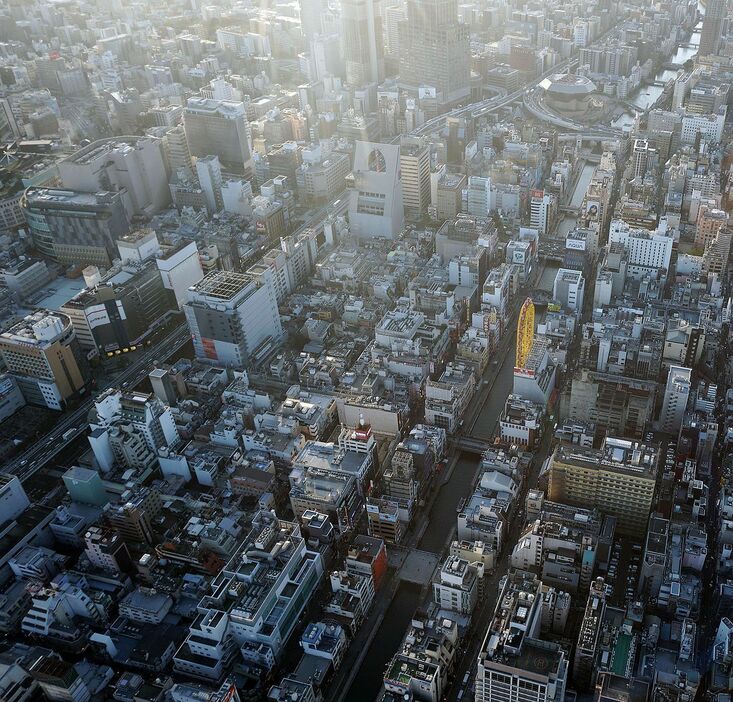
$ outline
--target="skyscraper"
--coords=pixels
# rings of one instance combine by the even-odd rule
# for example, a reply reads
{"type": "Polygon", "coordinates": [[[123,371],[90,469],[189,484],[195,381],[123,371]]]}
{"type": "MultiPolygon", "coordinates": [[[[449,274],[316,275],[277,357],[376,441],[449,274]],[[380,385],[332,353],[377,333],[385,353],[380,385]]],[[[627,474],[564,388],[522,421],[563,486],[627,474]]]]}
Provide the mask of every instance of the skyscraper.
{"type": "Polygon", "coordinates": [[[342,38],[342,48],[346,74],[346,82],[353,87],[361,87],[369,83],[380,83],[384,78],[383,8],[381,0],[343,0],[341,4],[342,38]]]}
{"type": "Polygon", "coordinates": [[[399,24],[400,65],[400,84],[407,89],[433,88],[438,105],[447,105],[464,99],[470,95],[470,61],[469,28],[458,20],[458,0],[407,0],[407,20],[399,24]]]}
{"type": "Polygon", "coordinates": [[[727,0],[708,0],[706,7],[706,12],[703,21],[699,47],[698,52],[698,56],[704,56],[712,54],[717,54],[720,44],[722,33],[722,26],[727,14],[727,0]]]}
{"type": "Polygon", "coordinates": [[[430,148],[424,138],[407,136],[401,138],[400,147],[400,165],[402,176],[402,185],[405,214],[415,219],[419,219],[425,214],[430,203],[430,148]]]}
{"type": "Polygon", "coordinates": [[[679,432],[686,410],[691,387],[691,369],[679,366],[671,366],[667,380],[663,404],[659,422],[661,430],[670,433],[679,432]]]}
{"type": "Polygon", "coordinates": [[[197,359],[214,361],[231,367],[242,368],[259,346],[269,338],[276,340],[282,335],[282,330],[274,288],[271,280],[257,281],[253,276],[227,271],[215,271],[189,289],[189,302],[183,307],[192,336],[197,359]]]}
{"type": "Polygon", "coordinates": [[[218,156],[223,170],[234,173],[248,175],[252,173],[253,167],[249,128],[243,103],[195,97],[189,99],[184,114],[184,128],[191,156],[200,157],[211,155],[218,156]]]}
{"type": "Polygon", "coordinates": [[[326,8],[326,3],[321,0],[299,0],[300,9],[301,31],[306,38],[310,41],[317,35],[323,32],[322,14],[326,8]]]}
{"type": "Polygon", "coordinates": [[[222,186],[222,174],[220,162],[217,156],[208,156],[197,159],[196,164],[196,170],[200,185],[205,197],[209,214],[212,215],[223,209],[222,186]]]}

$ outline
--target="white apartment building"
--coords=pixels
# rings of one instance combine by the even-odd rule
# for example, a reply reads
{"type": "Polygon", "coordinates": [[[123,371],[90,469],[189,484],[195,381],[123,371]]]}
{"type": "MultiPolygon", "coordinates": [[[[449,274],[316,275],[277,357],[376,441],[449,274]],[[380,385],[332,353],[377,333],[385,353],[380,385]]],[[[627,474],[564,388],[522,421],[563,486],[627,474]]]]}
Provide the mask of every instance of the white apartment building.
{"type": "Polygon", "coordinates": [[[556,202],[554,195],[540,191],[533,191],[530,203],[530,227],[538,230],[541,235],[548,232],[553,221],[556,202]]]}
{"type": "Polygon", "coordinates": [[[609,233],[609,242],[621,243],[626,249],[628,256],[628,263],[627,274],[636,278],[646,275],[656,276],[661,271],[664,277],[669,270],[674,240],[673,236],[663,227],[659,228],[655,231],[635,228],[619,218],[611,221],[609,233]]]}
{"type": "Polygon", "coordinates": [[[469,176],[466,191],[466,210],[471,216],[486,218],[491,210],[495,209],[494,199],[492,195],[491,177],[469,176]]]}
{"type": "Polygon", "coordinates": [[[477,602],[479,580],[483,575],[483,564],[471,563],[457,556],[449,555],[444,562],[436,578],[433,582],[433,593],[434,601],[443,609],[458,612],[462,614],[471,614],[477,602]]]}
{"type": "Polygon", "coordinates": [[[583,307],[585,283],[584,277],[581,271],[570,269],[560,268],[557,272],[553,286],[553,298],[559,302],[565,308],[575,312],[581,312],[583,307]]]}

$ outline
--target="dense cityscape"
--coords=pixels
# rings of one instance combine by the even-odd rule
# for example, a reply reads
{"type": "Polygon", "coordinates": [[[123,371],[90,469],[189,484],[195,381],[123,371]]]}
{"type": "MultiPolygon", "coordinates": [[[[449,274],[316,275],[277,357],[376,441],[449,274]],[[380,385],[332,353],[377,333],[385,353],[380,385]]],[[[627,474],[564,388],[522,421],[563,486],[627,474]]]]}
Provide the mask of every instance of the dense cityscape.
{"type": "Polygon", "coordinates": [[[733,364],[731,357],[733,198],[733,11],[727,0],[273,0],[172,0],[165,4],[103,0],[6,0],[0,4],[0,702],[733,702],[733,364]]]}

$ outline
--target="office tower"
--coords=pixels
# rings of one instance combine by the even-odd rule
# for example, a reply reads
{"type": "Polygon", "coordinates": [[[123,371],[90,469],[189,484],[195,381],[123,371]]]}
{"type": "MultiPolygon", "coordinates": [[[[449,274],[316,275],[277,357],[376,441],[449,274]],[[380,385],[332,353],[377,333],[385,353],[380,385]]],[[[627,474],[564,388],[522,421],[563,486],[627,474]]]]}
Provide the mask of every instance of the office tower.
{"type": "Polygon", "coordinates": [[[301,31],[307,40],[310,41],[316,36],[323,32],[322,14],[327,8],[327,3],[323,0],[299,0],[300,10],[301,31]]]}
{"type": "Polygon", "coordinates": [[[578,312],[582,311],[584,295],[584,287],[585,281],[581,271],[570,269],[560,268],[557,272],[553,286],[553,299],[559,302],[565,308],[574,312],[578,312]]]}
{"type": "Polygon", "coordinates": [[[576,445],[559,445],[551,458],[548,497],[552,501],[588,508],[597,508],[605,514],[615,516],[618,521],[617,532],[629,536],[639,536],[645,533],[653,500],[658,470],[658,449],[636,441],[614,438],[606,436],[600,449],[586,448],[576,445]]]}
{"type": "MultiPolygon", "coordinates": [[[[341,55],[341,40],[339,34],[333,34],[319,35],[310,42],[310,64],[314,72],[312,78],[313,81],[322,81],[324,78],[336,76],[342,77],[343,71],[343,65],[341,55]]],[[[315,97],[308,103],[315,107],[315,97]]],[[[319,84],[319,88],[322,88],[322,84],[319,84]]]]}
{"type": "Polygon", "coordinates": [[[633,177],[643,178],[646,174],[650,150],[648,140],[644,139],[637,139],[634,141],[633,154],[633,177]]]}
{"type": "Polygon", "coordinates": [[[587,692],[594,688],[597,668],[596,660],[599,650],[600,639],[606,607],[606,594],[604,580],[598,577],[591,585],[577,642],[573,664],[573,681],[577,690],[587,692]]]}
{"type": "Polygon", "coordinates": [[[717,54],[721,41],[722,35],[723,23],[727,15],[727,0],[708,0],[705,10],[698,52],[698,56],[706,56],[712,54],[717,54]]]}
{"type": "Polygon", "coordinates": [[[185,132],[190,154],[195,157],[213,155],[218,156],[223,170],[237,174],[252,175],[253,165],[251,145],[251,137],[244,104],[240,102],[221,101],[199,97],[189,98],[183,117],[185,132]]]}
{"type": "Polygon", "coordinates": [[[545,192],[541,190],[533,190],[531,193],[530,210],[530,227],[538,230],[539,234],[544,234],[548,232],[555,218],[557,203],[554,195],[545,192]]]}
{"type": "Polygon", "coordinates": [[[691,387],[691,369],[679,366],[671,366],[667,379],[663,404],[659,422],[661,430],[670,433],[676,433],[680,430],[686,409],[691,387]]]}
{"type": "Polygon", "coordinates": [[[399,74],[400,83],[404,88],[416,91],[423,87],[439,106],[448,105],[467,98],[470,94],[470,59],[469,28],[458,21],[458,0],[407,0],[407,19],[399,24],[400,69],[399,74]]]}
{"type": "Polygon", "coordinates": [[[66,314],[44,310],[38,310],[0,334],[0,352],[8,371],[18,383],[27,402],[59,410],[63,408],[67,400],[84,388],[89,377],[87,366],[70,319],[66,314]]]}
{"type": "Polygon", "coordinates": [[[203,271],[197,247],[195,242],[183,240],[176,245],[165,249],[156,256],[156,262],[164,287],[173,292],[177,304],[180,309],[188,298],[188,288],[197,283],[203,278],[203,271]]]}
{"type": "Polygon", "coordinates": [[[385,27],[386,31],[385,42],[387,53],[392,56],[397,56],[399,52],[399,24],[407,19],[406,8],[402,4],[386,6],[385,13],[385,27]]]}
{"type": "Polygon", "coordinates": [[[490,177],[473,176],[469,176],[468,181],[466,210],[469,215],[486,218],[494,207],[492,202],[491,183],[490,177]]]}
{"type": "Polygon", "coordinates": [[[527,702],[560,702],[564,700],[568,671],[568,661],[560,645],[540,639],[540,630],[546,604],[543,597],[541,581],[533,574],[522,570],[510,572],[502,581],[503,585],[497,601],[496,607],[480,650],[477,670],[475,702],[494,702],[517,699],[527,702]]]}
{"type": "Polygon", "coordinates": [[[267,339],[278,340],[282,334],[282,329],[273,285],[269,280],[257,281],[253,276],[227,271],[217,271],[208,275],[201,281],[189,289],[189,300],[184,309],[192,336],[196,357],[202,360],[212,360],[231,367],[242,368],[267,339]]]}
{"type": "Polygon", "coordinates": [[[707,245],[703,255],[702,272],[706,274],[715,273],[721,275],[727,270],[733,237],[733,228],[727,225],[719,228],[717,233],[707,245]]]}
{"type": "Polygon", "coordinates": [[[130,229],[121,193],[104,191],[91,193],[57,189],[32,187],[27,190],[21,202],[35,247],[40,252],[64,265],[75,263],[108,267],[117,254],[115,241],[130,229]]]}
{"type": "Polygon", "coordinates": [[[347,83],[355,89],[370,83],[380,84],[384,78],[384,50],[382,0],[343,0],[341,4],[342,38],[342,49],[347,83]]]}
{"type": "Polygon", "coordinates": [[[359,238],[380,238],[394,239],[402,229],[404,224],[404,210],[402,184],[400,172],[400,146],[392,144],[380,144],[362,141],[357,141],[354,155],[353,170],[347,178],[347,186],[349,190],[349,208],[348,213],[350,232],[359,238]]]}
{"type": "Polygon", "coordinates": [[[72,190],[91,193],[108,190],[119,191],[128,217],[138,215],[151,216],[168,207],[171,200],[162,139],[149,137],[123,137],[95,141],[59,163],[59,174],[63,187],[72,190]]]}
{"type": "Polygon", "coordinates": [[[696,222],[695,246],[699,249],[704,252],[708,245],[716,236],[721,227],[725,225],[728,220],[728,216],[726,212],[714,206],[709,206],[706,204],[701,204],[696,222]]]}
{"type": "Polygon", "coordinates": [[[192,159],[183,125],[179,124],[166,132],[164,139],[164,149],[167,157],[168,167],[170,175],[175,175],[180,167],[192,172],[192,159]]]}
{"type": "Polygon", "coordinates": [[[215,214],[223,209],[222,182],[222,175],[221,166],[218,157],[210,155],[196,159],[196,171],[200,186],[205,196],[207,209],[210,215],[215,214]]]}
{"type": "Polygon", "coordinates": [[[465,117],[453,115],[448,115],[446,118],[447,138],[446,143],[446,155],[447,163],[452,164],[463,164],[465,160],[466,150],[466,146],[475,139],[475,125],[473,119],[465,117]]]}
{"type": "Polygon", "coordinates": [[[400,143],[400,165],[402,177],[403,205],[406,218],[419,219],[426,214],[430,201],[430,147],[423,138],[403,136],[400,143]]]}

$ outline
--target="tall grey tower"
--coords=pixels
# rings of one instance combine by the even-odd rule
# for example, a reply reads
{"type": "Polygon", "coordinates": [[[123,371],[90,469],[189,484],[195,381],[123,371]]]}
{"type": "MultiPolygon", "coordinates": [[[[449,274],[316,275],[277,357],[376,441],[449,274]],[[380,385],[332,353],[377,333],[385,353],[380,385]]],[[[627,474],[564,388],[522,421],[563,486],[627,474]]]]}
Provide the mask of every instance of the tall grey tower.
{"type": "Polygon", "coordinates": [[[704,56],[717,53],[719,49],[722,35],[723,23],[727,15],[727,0],[708,0],[706,7],[706,13],[703,20],[700,42],[698,53],[700,56],[704,56]]]}
{"type": "Polygon", "coordinates": [[[360,87],[370,83],[380,84],[384,78],[384,61],[383,8],[381,0],[341,0],[341,10],[343,59],[345,64],[346,82],[353,87],[360,87]]]}
{"type": "Polygon", "coordinates": [[[407,0],[407,19],[399,24],[400,68],[399,82],[404,88],[416,90],[421,87],[435,88],[437,104],[446,105],[466,98],[470,93],[470,59],[469,28],[458,20],[458,0],[407,0]]]}

